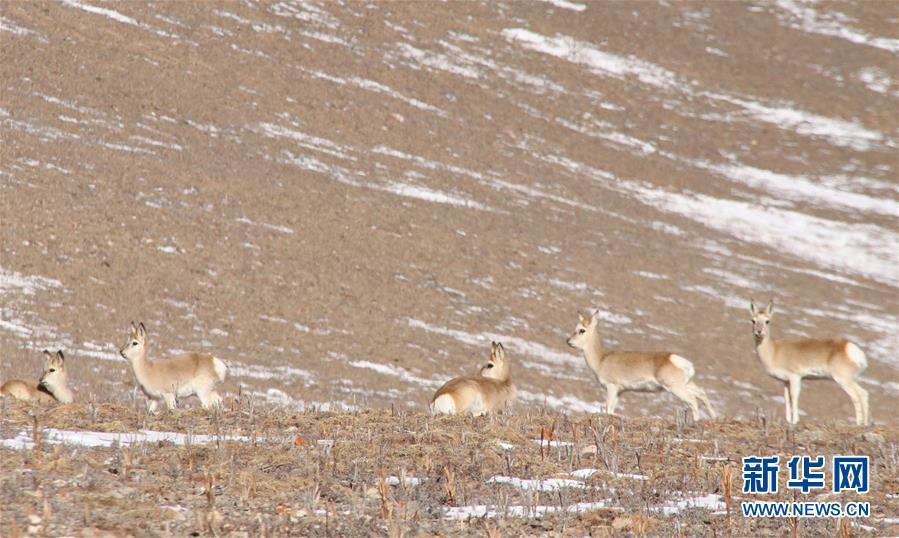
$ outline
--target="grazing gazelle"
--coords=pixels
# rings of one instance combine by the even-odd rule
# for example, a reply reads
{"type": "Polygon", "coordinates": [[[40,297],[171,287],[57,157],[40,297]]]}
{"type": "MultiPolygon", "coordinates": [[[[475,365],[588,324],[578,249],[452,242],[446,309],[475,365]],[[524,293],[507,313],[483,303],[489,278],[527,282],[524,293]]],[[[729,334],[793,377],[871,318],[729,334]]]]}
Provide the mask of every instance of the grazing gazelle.
{"type": "Polygon", "coordinates": [[[197,395],[201,402],[203,408],[216,407],[222,405],[222,398],[215,392],[215,386],[226,379],[227,368],[224,362],[212,355],[196,353],[189,353],[166,359],[156,360],[149,360],[147,330],[142,322],[136,327],[132,322],[129,340],[120,350],[120,354],[131,363],[135,376],[142,390],[149,400],[148,408],[151,413],[156,413],[159,401],[163,401],[170,410],[176,408],[176,398],[197,395]]]}
{"type": "Polygon", "coordinates": [[[470,413],[477,416],[498,412],[515,397],[515,388],[511,380],[509,359],[507,359],[501,343],[492,342],[491,355],[487,364],[481,368],[478,376],[466,376],[454,378],[437,390],[430,403],[431,414],[459,414],[470,413]]]}
{"type": "Polygon", "coordinates": [[[593,309],[587,316],[579,314],[580,320],[574,332],[567,340],[569,346],[583,351],[587,363],[599,382],[605,386],[607,393],[606,413],[613,414],[617,403],[619,393],[626,391],[655,391],[665,389],[689,405],[695,420],[699,420],[699,408],[697,399],[703,403],[710,417],[715,419],[716,415],[704,391],[692,382],[695,371],[693,365],[689,360],[670,352],[603,351],[599,329],[598,309],[593,309]]]}
{"type": "Polygon", "coordinates": [[[22,400],[34,400],[48,402],[58,401],[62,403],[71,403],[74,398],[72,391],[68,388],[67,374],[65,364],[65,358],[61,350],[54,354],[44,349],[43,353],[45,361],[42,377],[38,383],[31,383],[20,380],[11,380],[4,383],[0,388],[0,396],[9,396],[22,400]]]}
{"type": "Polygon", "coordinates": [[[762,311],[751,301],[750,307],[756,351],[765,369],[769,375],[784,382],[785,417],[788,423],[797,424],[799,420],[798,405],[802,378],[832,378],[849,396],[855,409],[857,425],[867,425],[869,420],[868,393],[857,382],[858,375],[867,368],[866,355],[857,345],[844,339],[811,339],[788,341],[771,339],[770,326],[774,308],[772,299],[762,311]]]}

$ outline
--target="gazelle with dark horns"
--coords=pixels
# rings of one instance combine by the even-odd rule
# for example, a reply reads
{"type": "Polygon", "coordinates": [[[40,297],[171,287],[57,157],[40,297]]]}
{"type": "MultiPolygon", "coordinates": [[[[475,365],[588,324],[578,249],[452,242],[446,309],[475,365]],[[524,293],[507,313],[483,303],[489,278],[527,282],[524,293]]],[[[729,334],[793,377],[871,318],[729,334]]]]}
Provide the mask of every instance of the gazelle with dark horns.
{"type": "Polygon", "coordinates": [[[694,420],[699,420],[699,406],[697,400],[702,402],[711,418],[717,417],[704,391],[692,381],[695,371],[692,362],[680,356],[670,352],[603,351],[599,327],[598,309],[593,309],[587,315],[579,314],[580,319],[573,334],[567,340],[568,345],[584,352],[586,363],[607,391],[606,413],[614,414],[619,394],[626,391],[637,391],[652,392],[665,389],[690,406],[694,420]]]}
{"type": "Polygon", "coordinates": [[[866,355],[857,345],[844,339],[809,339],[789,341],[772,339],[770,335],[770,326],[774,310],[773,299],[761,311],[752,300],[750,308],[756,352],[766,371],[769,375],[784,382],[785,417],[788,423],[795,424],[799,422],[798,402],[803,378],[832,378],[849,396],[855,409],[856,424],[867,425],[869,421],[868,393],[857,382],[858,375],[867,368],[866,355]]]}

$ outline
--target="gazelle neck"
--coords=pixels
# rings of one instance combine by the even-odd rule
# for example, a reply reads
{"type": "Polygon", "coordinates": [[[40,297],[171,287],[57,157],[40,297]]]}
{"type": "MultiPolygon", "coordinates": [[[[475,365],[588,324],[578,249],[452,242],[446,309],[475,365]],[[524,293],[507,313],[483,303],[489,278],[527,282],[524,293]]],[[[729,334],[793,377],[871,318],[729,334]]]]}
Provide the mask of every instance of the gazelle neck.
{"type": "Polygon", "coordinates": [[[756,350],[759,357],[763,362],[769,362],[773,359],[774,353],[774,343],[768,331],[763,337],[755,336],[754,335],[756,350]]]}
{"type": "Polygon", "coordinates": [[[505,385],[507,385],[511,384],[511,374],[509,368],[507,367],[503,372],[501,376],[497,380],[501,383],[505,385]]]}
{"type": "Polygon", "coordinates": [[[39,385],[57,400],[62,403],[71,403],[74,399],[73,393],[67,385],[67,380],[63,380],[66,381],[60,384],[55,384],[51,386],[44,384],[39,385]]]}
{"type": "Polygon", "coordinates": [[[152,363],[148,357],[148,351],[145,346],[142,351],[136,356],[130,360],[133,369],[138,381],[142,381],[152,367],[152,363]]]}
{"type": "Polygon", "coordinates": [[[603,349],[601,337],[598,331],[595,329],[589,333],[584,350],[586,361],[587,359],[588,364],[594,364],[598,366],[603,357],[603,349]]]}

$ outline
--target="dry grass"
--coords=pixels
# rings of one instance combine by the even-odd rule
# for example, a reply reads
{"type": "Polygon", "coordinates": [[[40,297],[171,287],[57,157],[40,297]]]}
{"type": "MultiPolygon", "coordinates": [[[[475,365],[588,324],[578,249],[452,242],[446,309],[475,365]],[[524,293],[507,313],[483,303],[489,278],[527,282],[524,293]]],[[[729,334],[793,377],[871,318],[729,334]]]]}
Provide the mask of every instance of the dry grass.
{"type": "Polygon", "coordinates": [[[899,490],[896,429],[873,432],[849,426],[788,428],[762,420],[701,423],[594,416],[574,416],[543,412],[480,418],[434,418],[421,414],[376,410],[353,413],[294,412],[282,409],[263,409],[235,400],[219,415],[192,408],[150,417],[139,405],[93,403],[40,407],[4,400],[0,436],[50,429],[125,432],[141,429],[215,435],[218,440],[208,444],[143,443],[127,446],[88,448],[42,442],[26,450],[0,449],[2,468],[0,534],[87,535],[97,530],[122,535],[302,536],[307,535],[487,535],[719,535],[744,536],[760,534],[838,535],[861,533],[860,527],[836,520],[746,520],[738,513],[740,498],[739,457],[754,454],[772,455],[862,453],[872,455],[872,518],[866,524],[888,529],[875,518],[898,513],[899,499],[885,495],[899,490]],[[580,467],[602,470],[583,481],[586,487],[541,492],[488,482],[493,475],[542,479],[564,477],[580,467]],[[673,500],[704,494],[719,494],[733,514],[696,508],[665,516],[658,508],[673,500]],[[468,505],[488,505],[500,515],[491,519],[447,520],[448,508],[468,505]],[[603,508],[574,512],[575,503],[607,502],[603,508]],[[542,438],[571,444],[543,447],[532,439],[542,438]],[[552,507],[559,511],[534,517],[536,506],[552,507]],[[616,477],[613,473],[644,474],[649,480],[616,477]],[[254,442],[223,440],[228,435],[249,436],[254,442]],[[527,517],[512,517],[516,510],[525,511],[527,517]]]}

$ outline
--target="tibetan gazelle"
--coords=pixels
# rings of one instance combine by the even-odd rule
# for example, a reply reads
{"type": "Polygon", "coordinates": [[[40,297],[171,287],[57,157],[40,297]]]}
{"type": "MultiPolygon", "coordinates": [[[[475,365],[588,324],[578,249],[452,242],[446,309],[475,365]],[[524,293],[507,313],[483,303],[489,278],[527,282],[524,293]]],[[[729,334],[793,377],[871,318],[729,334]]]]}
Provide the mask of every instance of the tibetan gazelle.
{"type": "Polygon", "coordinates": [[[831,378],[848,394],[853,404],[858,425],[867,425],[869,421],[868,393],[857,382],[858,375],[867,368],[866,355],[857,345],[844,339],[811,339],[788,341],[771,339],[770,326],[774,308],[772,299],[762,311],[751,301],[750,308],[756,352],[766,371],[769,375],[784,382],[785,418],[788,423],[797,424],[799,420],[798,401],[803,377],[818,378],[831,378]]]}
{"type": "Polygon", "coordinates": [[[136,378],[142,390],[149,400],[148,408],[151,413],[155,413],[161,400],[170,409],[176,408],[176,398],[197,395],[204,409],[221,406],[223,400],[214,389],[217,384],[224,381],[227,373],[227,368],[224,362],[217,358],[207,354],[189,353],[166,359],[152,360],[148,357],[148,340],[146,328],[142,322],[136,327],[132,322],[130,337],[120,351],[121,356],[130,361],[136,378]]]}
{"type": "Polygon", "coordinates": [[[693,365],[689,360],[670,352],[649,352],[603,351],[599,328],[598,309],[593,309],[587,316],[580,315],[580,320],[574,332],[567,340],[569,346],[583,351],[587,363],[599,382],[605,386],[607,393],[606,413],[614,414],[619,393],[626,391],[654,391],[665,389],[689,405],[695,420],[699,420],[699,408],[697,400],[702,402],[711,418],[717,417],[704,391],[692,382],[695,371],[693,365]]]}
{"type": "Polygon", "coordinates": [[[67,373],[65,365],[65,358],[61,350],[54,354],[44,349],[43,353],[45,360],[43,374],[38,383],[31,383],[20,380],[11,380],[4,383],[0,388],[0,396],[7,396],[26,401],[33,400],[47,402],[58,401],[62,403],[71,403],[74,398],[72,391],[68,387],[67,373]]]}
{"type": "Polygon", "coordinates": [[[466,376],[454,378],[437,390],[430,403],[431,414],[460,414],[469,413],[478,416],[502,410],[515,397],[515,388],[511,380],[510,362],[501,343],[492,342],[490,361],[481,368],[478,376],[466,376]]]}

